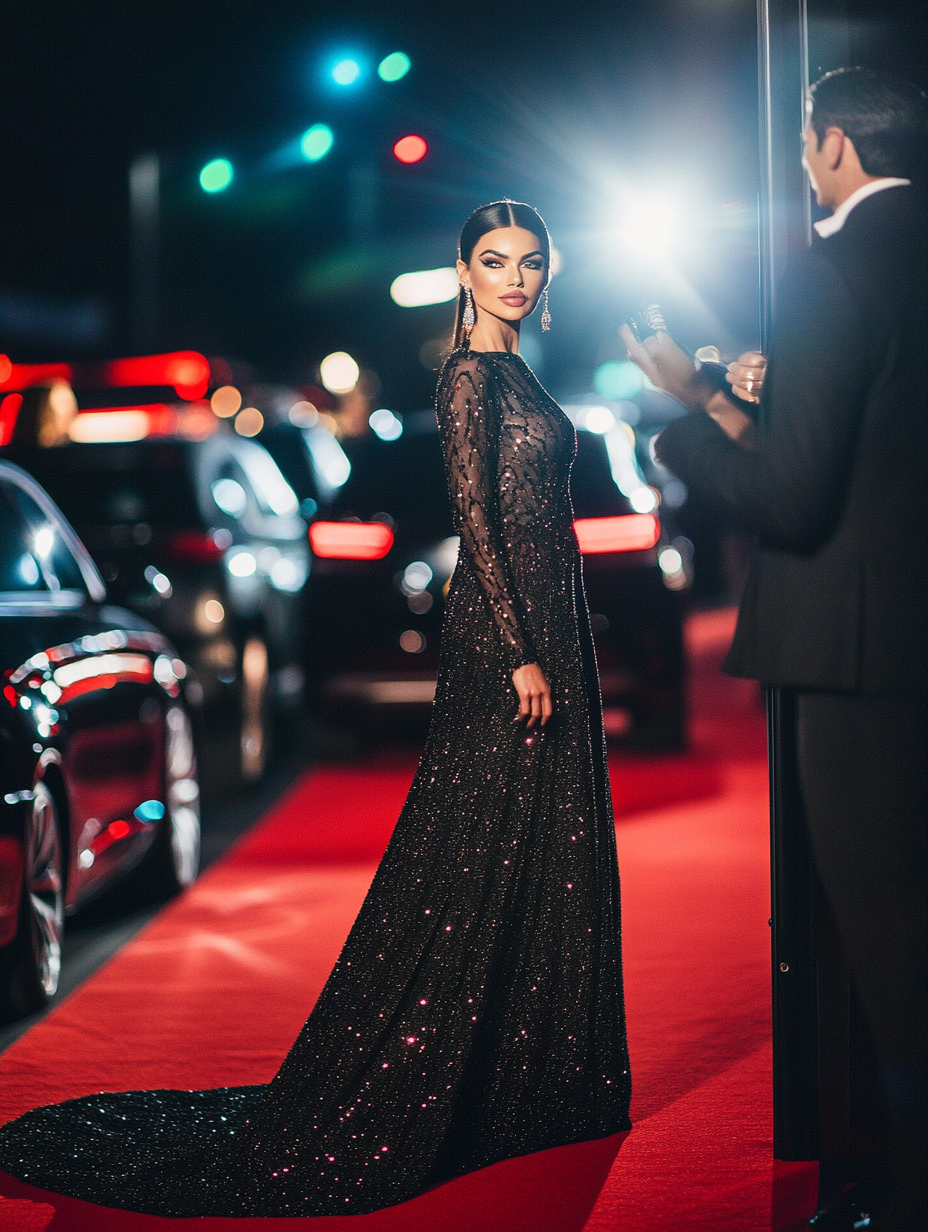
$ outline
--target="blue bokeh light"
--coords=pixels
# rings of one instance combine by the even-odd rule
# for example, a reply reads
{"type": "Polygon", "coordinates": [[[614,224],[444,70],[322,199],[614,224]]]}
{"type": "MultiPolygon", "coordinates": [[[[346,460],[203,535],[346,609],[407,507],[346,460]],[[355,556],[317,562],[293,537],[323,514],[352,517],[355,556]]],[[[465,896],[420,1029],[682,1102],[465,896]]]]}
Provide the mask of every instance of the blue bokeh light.
{"type": "Polygon", "coordinates": [[[611,361],[599,365],[594,372],[593,383],[596,392],[603,398],[618,401],[632,398],[642,390],[644,383],[643,373],[635,364],[629,361],[611,361]]]}
{"type": "Polygon", "coordinates": [[[337,62],[333,68],[331,75],[336,84],[343,86],[349,86],[355,84],[361,74],[361,68],[357,60],[347,58],[337,62]]]}

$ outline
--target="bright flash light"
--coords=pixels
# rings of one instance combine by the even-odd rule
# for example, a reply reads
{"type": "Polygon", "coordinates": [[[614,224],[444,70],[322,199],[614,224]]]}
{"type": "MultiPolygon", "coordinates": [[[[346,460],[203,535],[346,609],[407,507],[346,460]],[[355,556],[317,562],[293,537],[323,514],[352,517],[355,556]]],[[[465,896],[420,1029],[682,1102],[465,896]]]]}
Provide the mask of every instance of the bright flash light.
{"type": "Polygon", "coordinates": [[[345,352],[333,352],[324,358],[320,365],[320,376],[323,386],[331,393],[338,395],[349,393],[357,384],[360,374],[359,366],[352,356],[345,352]]]}
{"type": "Polygon", "coordinates": [[[605,435],[614,427],[616,422],[613,412],[607,407],[594,406],[589,408],[586,413],[584,424],[586,430],[594,434],[605,435]]]}
{"type": "Polygon", "coordinates": [[[370,427],[381,440],[388,441],[394,441],[402,435],[403,427],[402,420],[388,408],[381,408],[374,411],[369,418],[370,427]]]}
{"type": "Polygon", "coordinates": [[[359,64],[354,60],[349,58],[339,61],[332,69],[332,77],[336,84],[343,86],[348,86],[354,84],[360,75],[361,70],[359,64]]]}
{"type": "Polygon", "coordinates": [[[456,269],[452,267],[443,267],[438,269],[415,271],[399,275],[391,284],[390,295],[394,302],[402,307],[416,307],[448,302],[456,298],[460,290],[460,283],[456,269]]]}
{"type": "Polygon", "coordinates": [[[635,255],[652,258],[666,255],[674,245],[678,237],[679,225],[675,209],[667,200],[658,198],[642,198],[628,202],[623,213],[621,228],[623,242],[635,255]]]}
{"type": "Polygon", "coordinates": [[[312,126],[303,134],[300,144],[301,151],[307,160],[313,162],[320,160],[331,150],[334,140],[333,132],[327,125],[319,123],[312,126]]]}
{"type": "Polygon", "coordinates": [[[411,66],[410,58],[403,52],[394,52],[385,57],[378,66],[378,75],[384,81],[390,83],[400,80],[408,73],[411,66]]]}
{"type": "Polygon", "coordinates": [[[36,555],[43,559],[47,558],[51,552],[55,539],[55,531],[50,527],[43,527],[35,534],[34,541],[34,550],[36,555]]]}
{"type": "Polygon", "coordinates": [[[683,569],[684,562],[681,554],[676,548],[668,547],[660,551],[658,559],[659,565],[662,572],[668,575],[672,575],[680,573],[683,569]]]}

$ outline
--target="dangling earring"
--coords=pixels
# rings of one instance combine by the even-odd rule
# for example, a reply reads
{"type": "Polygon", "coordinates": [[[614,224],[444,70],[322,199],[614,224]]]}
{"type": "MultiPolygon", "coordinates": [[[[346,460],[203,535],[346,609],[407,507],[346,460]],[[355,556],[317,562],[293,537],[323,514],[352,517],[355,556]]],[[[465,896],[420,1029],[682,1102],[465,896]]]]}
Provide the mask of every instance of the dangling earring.
{"type": "Polygon", "coordinates": [[[548,294],[548,288],[545,288],[544,295],[544,303],[541,318],[541,328],[542,332],[549,332],[551,325],[551,316],[549,311],[548,294]]]}
{"type": "Polygon", "coordinates": [[[464,287],[465,303],[462,321],[463,330],[466,337],[469,337],[476,321],[476,316],[474,302],[470,287],[464,287]]]}

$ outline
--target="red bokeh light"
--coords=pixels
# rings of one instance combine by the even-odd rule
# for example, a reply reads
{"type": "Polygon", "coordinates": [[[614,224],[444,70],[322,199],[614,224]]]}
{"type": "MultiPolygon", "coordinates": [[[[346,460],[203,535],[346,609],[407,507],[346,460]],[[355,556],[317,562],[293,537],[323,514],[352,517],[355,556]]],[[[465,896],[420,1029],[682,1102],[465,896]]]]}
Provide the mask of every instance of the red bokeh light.
{"type": "Polygon", "coordinates": [[[393,531],[383,523],[334,522],[320,521],[311,524],[309,528],[309,539],[315,555],[319,557],[340,559],[377,560],[386,556],[392,547],[394,539],[393,531]]]}
{"type": "Polygon", "coordinates": [[[573,524],[582,554],[589,554],[646,550],[655,546],[660,538],[660,525],[653,513],[623,515],[611,517],[577,519],[573,524]]]}
{"type": "Polygon", "coordinates": [[[11,363],[6,355],[0,357],[0,390],[23,390],[40,383],[50,383],[56,380],[71,381],[73,373],[72,365],[64,363],[24,364],[11,363]]]}
{"type": "Polygon", "coordinates": [[[11,393],[0,399],[0,446],[8,444],[12,437],[19,410],[23,402],[23,396],[18,393],[11,393]]]}
{"type": "Polygon", "coordinates": [[[188,400],[195,400],[203,397],[208,388],[210,379],[210,365],[203,355],[192,351],[181,351],[165,354],[135,357],[112,361],[104,367],[104,384],[109,387],[122,387],[156,385],[173,385],[179,397],[188,400]]]}
{"type": "Polygon", "coordinates": [[[401,162],[405,164],[412,164],[422,160],[428,151],[428,145],[424,138],[418,135],[411,134],[403,137],[396,142],[393,148],[393,154],[401,162]]]}

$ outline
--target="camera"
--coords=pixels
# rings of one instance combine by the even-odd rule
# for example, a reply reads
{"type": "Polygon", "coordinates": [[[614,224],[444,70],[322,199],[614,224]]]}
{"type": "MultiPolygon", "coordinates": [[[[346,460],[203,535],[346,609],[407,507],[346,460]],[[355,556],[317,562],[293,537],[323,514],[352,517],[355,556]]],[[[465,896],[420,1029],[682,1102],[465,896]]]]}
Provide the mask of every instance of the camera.
{"type": "Polygon", "coordinates": [[[654,336],[660,332],[667,332],[667,327],[661,306],[656,303],[642,305],[637,313],[631,315],[626,318],[626,323],[637,341],[641,342],[646,337],[654,336]]]}

